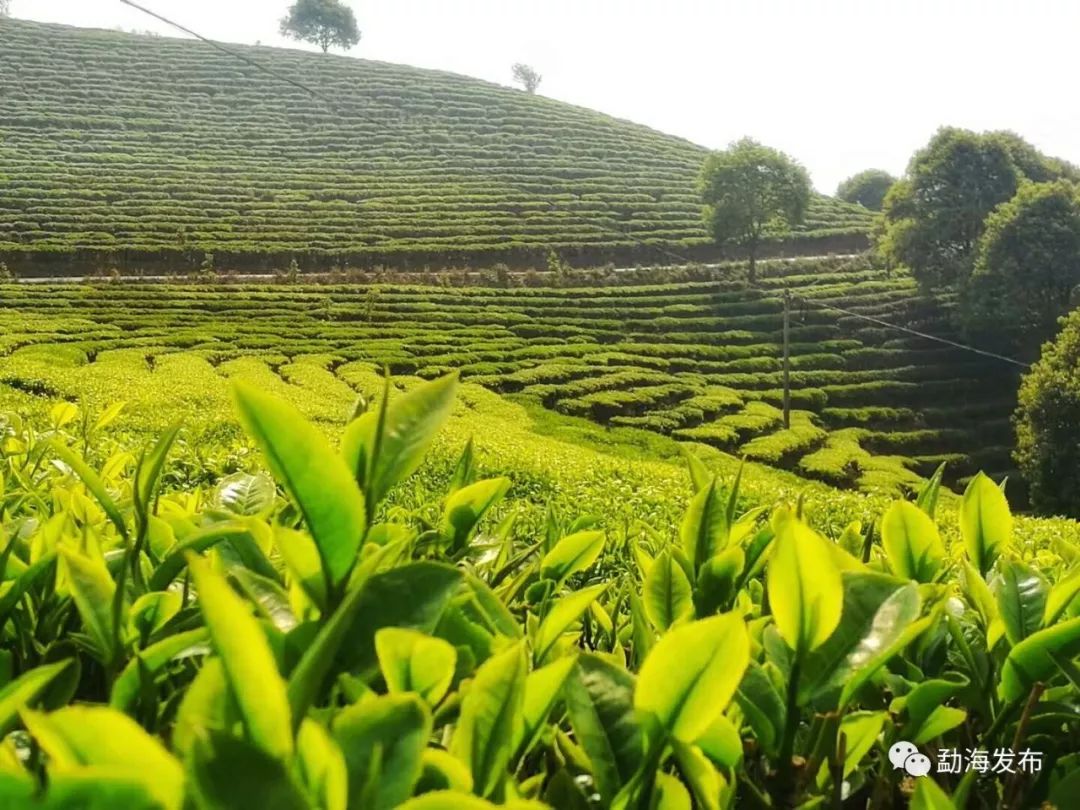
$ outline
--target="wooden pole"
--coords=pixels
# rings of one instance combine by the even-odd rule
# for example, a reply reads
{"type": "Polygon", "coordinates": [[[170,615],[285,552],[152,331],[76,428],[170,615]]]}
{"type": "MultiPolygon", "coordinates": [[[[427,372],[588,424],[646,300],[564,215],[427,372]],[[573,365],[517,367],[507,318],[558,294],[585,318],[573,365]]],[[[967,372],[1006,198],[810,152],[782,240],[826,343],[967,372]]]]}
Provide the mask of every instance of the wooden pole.
{"type": "Polygon", "coordinates": [[[783,422],[785,430],[790,428],[790,351],[789,338],[790,316],[790,293],[785,286],[783,300],[783,364],[783,422]]]}

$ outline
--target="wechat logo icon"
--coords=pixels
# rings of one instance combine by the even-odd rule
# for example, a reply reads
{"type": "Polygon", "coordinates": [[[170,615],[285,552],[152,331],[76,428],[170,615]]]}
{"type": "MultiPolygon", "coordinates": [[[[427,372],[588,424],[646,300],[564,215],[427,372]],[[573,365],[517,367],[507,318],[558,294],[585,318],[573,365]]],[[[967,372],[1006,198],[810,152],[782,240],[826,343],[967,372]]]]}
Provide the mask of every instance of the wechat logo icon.
{"type": "Polygon", "coordinates": [[[906,741],[898,741],[891,746],[888,753],[889,759],[895,769],[902,769],[909,775],[913,777],[921,777],[927,775],[931,769],[931,762],[930,758],[919,752],[917,748],[913,743],[906,741]]]}

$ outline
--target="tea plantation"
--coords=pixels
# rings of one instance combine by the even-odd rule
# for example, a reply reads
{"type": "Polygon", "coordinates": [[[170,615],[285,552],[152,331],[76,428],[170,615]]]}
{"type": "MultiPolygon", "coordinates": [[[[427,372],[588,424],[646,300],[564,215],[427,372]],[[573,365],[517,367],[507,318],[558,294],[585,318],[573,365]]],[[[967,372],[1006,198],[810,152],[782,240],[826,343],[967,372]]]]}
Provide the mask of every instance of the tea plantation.
{"type": "MultiPolygon", "coordinates": [[[[664,249],[703,255],[714,254],[701,222],[696,182],[706,150],[688,142],[581,108],[461,76],[383,63],[267,48],[236,47],[264,71],[201,43],[0,19],[0,258],[21,272],[84,273],[94,269],[196,266],[211,252],[219,266],[282,268],[295,258],[305,267],[378,264],[534,263],[552,249],[577,264],[666,259],[664,249]]],[[[815,197],[794,249],[818,253],[831,238],[862,246],[869,226],[869,211],[828,198],[815,197]]]]}
{"type": "MultiPolygon", "coordinates": [[[[76,399],[91,396],[99,403],[143,394],[127,381],[142,378],[180,386],[178,363],[210,381],[253,362],[264,366],[266,379],[304,387],[344,390],[355,370],[388,367],[393,374],[432,378],[457,369],[464,379],[565,414],[616,427],[642,429],[709,446],[841,487],[890,492],[909,491],[945,461],[948,482],[959,482],[981,468],[999,479],[1008,473],[1016,379],[1014,368],[824,308],[830,306],[947,335],[947,302],[922,298],[906,276],[889,277],[865,259],[788,262],[769,265],[755,288],[748,287],[732,268],[716,270],[716,280],[639,286],[515,289],[378,286],[7,286],[0,293],[0,352],[0,402],[20,391],[76,399]],[[783,430],[781,405],[781,289],[786,286],[797,294],[791,330],[793,424],[783,430]]],[[[137,412],[154,415],[155,386],[137,412]]]]}

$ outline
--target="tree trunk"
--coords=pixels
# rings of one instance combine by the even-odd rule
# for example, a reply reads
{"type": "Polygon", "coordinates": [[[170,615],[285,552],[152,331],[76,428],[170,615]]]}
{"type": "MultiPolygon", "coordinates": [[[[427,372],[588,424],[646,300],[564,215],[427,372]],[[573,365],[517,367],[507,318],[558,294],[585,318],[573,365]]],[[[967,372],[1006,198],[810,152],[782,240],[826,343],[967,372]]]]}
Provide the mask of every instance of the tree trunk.
{"type": "Polygon", "coordinates": [[[749,257],[748,280],[750,284],[756,284],[756,247],[758,246],[752,244],[749,248],[749,257]]]}

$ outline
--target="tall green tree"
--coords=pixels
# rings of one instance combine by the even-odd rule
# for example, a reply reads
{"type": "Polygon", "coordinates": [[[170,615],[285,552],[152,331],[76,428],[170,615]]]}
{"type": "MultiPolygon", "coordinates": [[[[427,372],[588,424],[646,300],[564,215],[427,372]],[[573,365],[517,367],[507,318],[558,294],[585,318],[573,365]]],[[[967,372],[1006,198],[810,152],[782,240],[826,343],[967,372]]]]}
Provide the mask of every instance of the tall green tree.
{"type": "Polygon", "coordinates": [[[1029,485],[1032,505],[1039,512],[1080,518],[1080,435],[1077,430],[1080,418],[1080,309],[1065,318],[1061,331],[1054,341],[1044,345],[1040,359],[1022,381],[1016,415],[1017,445],[1015,456],[1021,471],[1029,485]]]}
{"type": "Polygon", "coordinates": [[[765,238],[784,234],[803,221],[811,196],[810,176],[800,164],[782,152],[763,145],[749,138],[745,138],[730,145],[728,149],[712,153],[706,158],[701,175],[700,186],[704,204],[703,215],[705,223],[718,245],[737,245],[746,250],[749,260],[749,277],[751,282],[756,281],[756,261],[760,245],[765,238]]]}
{"type": "Polygon", "coordinates": [[[347,51],[358,43],[361,37],[355,16],[351,9],[338,0],[298,0],[290,8],[286,16],[281,20],[280,27],[281,34],[296,40],[317,44],[325,54],[331,47],[339,47],[347,51]]]}
{"type": "Polygon", "coordinates": [[[1055,333],[1058,319],[1067,312],[1074,301],[1074,292],[1080,283],[1080,198],[1075,184],[1062,180],[1050,183],[1025,183],[1011,200],[995,209],[986,220],[984,233],[979,242],[974,270],[964,296],[962,312],[969,331],[988,337],[996,336],[1021,349],[1034,349],[1055,333]]]}
{"type": "Polygon", "coordinates": [[[848,178],[839,185],[836,195],[839,199],[861,205],[873,211],[880,211],[886,194],[891,186],[896,182],[896,178],[887,172],[879,169],[867,169],[848,178]]]}
{"type": "Polygon", "coordinates": [[[945,287],[963,284],[972,271],[976,245],[983,231],[984,221],[992,209],[1014,196],[1022,176],[1004,142],[964,130],[944,127],[936,133],[928,145],[913,156],[905,178],[892,186],[884,200],[884,233],[878,245],[890,263],[906,265],[924,287],[945,287]]]}

